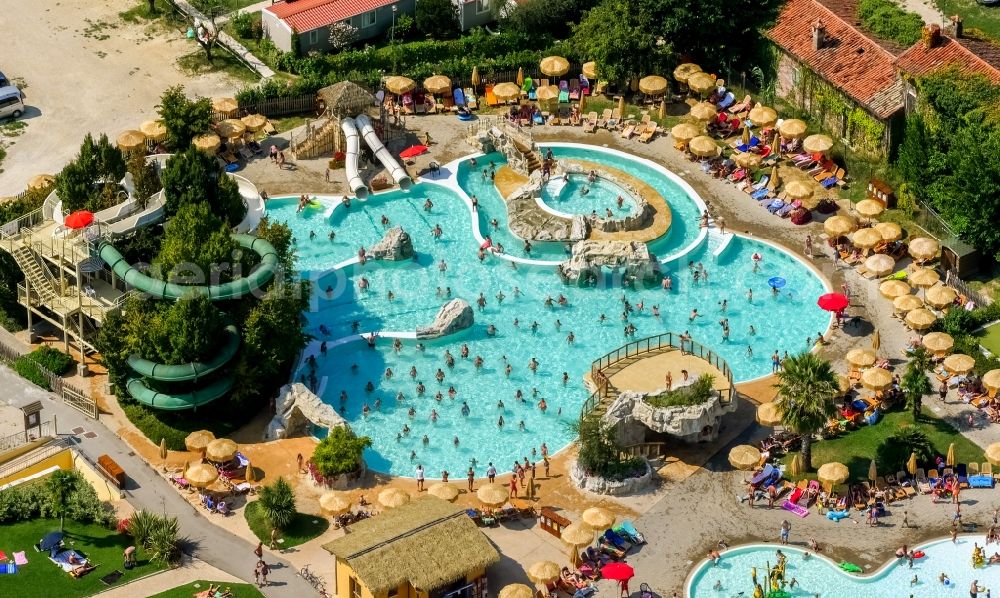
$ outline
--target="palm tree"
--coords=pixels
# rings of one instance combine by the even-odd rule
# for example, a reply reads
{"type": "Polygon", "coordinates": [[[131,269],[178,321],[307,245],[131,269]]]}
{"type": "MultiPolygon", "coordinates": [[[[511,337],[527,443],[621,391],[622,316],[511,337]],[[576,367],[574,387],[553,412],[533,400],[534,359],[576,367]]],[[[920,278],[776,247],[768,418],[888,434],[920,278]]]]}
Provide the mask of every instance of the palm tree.
{"type": "Polygon", "coordinates": [[[833,400],[837,393],[838,386],[836,377],[829,362],[811,353],[803,353],[784,359],[783,368],[778,374],[778,395],[775,401],[777,407],[782,414],[782,423],[787,427],[803,437],[801,451],[803,466],[807,471],[812,469],[811,454],[812,434],[836,413],[836,406],[833,400]]]}
{"type": "Polygon", "coordinates": [[[900,384],[906,398],[907,408],[911,410],[912,416],[915,423],[920,414],[922,406],[922,398],[933,390],[926,373],[930,363],[927,351],[920,346],[912,355],[900,384]]]}
{"type": "Polygon", "coordinates": [[[46,481],[46,487],[49,494],[52,510],[59,514],[60,520],[60,531],[64,531],[64,516],[70,496],[75,492],[80,478],[74,471],[68,470],[60,470],[53,473],[46,481]]]}

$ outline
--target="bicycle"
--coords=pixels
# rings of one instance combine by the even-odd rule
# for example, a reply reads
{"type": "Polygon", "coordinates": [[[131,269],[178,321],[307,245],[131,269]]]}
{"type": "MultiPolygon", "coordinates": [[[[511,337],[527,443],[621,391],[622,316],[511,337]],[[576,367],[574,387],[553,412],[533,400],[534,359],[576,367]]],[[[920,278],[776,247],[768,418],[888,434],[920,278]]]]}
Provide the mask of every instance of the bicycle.
{"type": "Polygon", "coordinates": [[[325,589],[325,584],[319,576],[309,570],[309,565],[305,565],[299,570],[298,575],[306,581],[319,592],[322,597],[326,598],[328,595],[325,589]]]}

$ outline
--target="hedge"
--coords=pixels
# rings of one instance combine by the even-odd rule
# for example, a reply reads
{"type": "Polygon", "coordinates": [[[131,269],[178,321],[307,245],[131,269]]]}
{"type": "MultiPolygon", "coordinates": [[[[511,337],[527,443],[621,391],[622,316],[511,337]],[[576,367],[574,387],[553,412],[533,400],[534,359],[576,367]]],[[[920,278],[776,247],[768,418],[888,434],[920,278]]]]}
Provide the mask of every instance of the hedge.
{"type": "Polygon", "coordinates": [[[44,368],[53,373],[60,376],[70,371],[76,362],[71,356],[64,352],[49,346],[43,345],[26,355],[44,368]]]}
{"type": "MultiPolygon", "coordinates": [[[[35,482],[0,491],[0,523],[4,524],[30,520],[37,518],[53,518],[58,516],[51,504],[51,496],[44,482],[35,482]]],[[[79,472],[73,471],[78,477],[75,490],[71,493],[67,502],[65,514],[66,518],[83,523],[93,523],[108,527],[112,526],[116,519],[113,509],[108,505],[100,501],[94,489],[79,472]]]]}
{"type": "Polygon", "coordinates": [[[46,390],[52,390],[49,380],[38,364],[27,355],[15,359],[12,365],[15,372],[23,378],[46,390]]]}

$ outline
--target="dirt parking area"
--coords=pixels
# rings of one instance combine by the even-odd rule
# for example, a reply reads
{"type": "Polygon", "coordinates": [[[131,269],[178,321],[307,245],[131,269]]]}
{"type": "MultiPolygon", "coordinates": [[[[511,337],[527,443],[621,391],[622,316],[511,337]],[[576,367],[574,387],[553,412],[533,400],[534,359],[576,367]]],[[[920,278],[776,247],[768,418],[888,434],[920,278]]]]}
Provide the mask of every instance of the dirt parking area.
{"type": "Polygon", "coordinates": [[[54,0],[34,1],[0,0],[0,31],[5,32],[4,48],[0,55],[0,70],[25,88],[27,111],[20,121],[24,126],[0,125],[0,141],[8,152],[0,167],[0,197],[22,192],[29,178],[38,173],[56,173],[75,154],[85,133],[116,135],[126,128],[137,128],[142,121],[155,117],[155,106],[164,88],[183,83],[190,93],[207,96],[232,95],[242,83],[225,74],[211,73],[192,76],[178,65],[178,60],[199,50],[197,44],[184,38],[181,31],[161,26],[125,23],[118,14],[135,6],[136,0],[54,0]]]}

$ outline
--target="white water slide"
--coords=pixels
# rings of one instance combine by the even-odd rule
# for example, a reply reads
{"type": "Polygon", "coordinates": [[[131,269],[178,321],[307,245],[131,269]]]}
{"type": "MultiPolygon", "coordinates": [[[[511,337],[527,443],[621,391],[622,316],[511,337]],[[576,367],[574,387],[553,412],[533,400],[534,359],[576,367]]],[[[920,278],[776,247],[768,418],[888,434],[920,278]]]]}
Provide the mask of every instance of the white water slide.
{"type": "Polygon", "coordinates": [[[345,135],[347,146],[345,160],[345,170],[348,180],[348,184],[355,196],[360,199],[365,199],[368,195],[368,189],[358,172],[358,163],[360,146],[359,133],[354,119],[346,117],[341,120],[341,128],[345,135]]]}
{"type": "MultiPolygon", "coordinates": [[[[366,115],[362,114],[355,118],[356,125],[360,127],[362,135],[366,143],[402,190],[407,190],[411,188],[413,183],[403,167],[395,160],[379,139],[370,120],[366,115]]],[[[347,145],[350,149],[350,140],[347,145]]],[[[350,176],[350,170],[347,175],[350,176]]]]}

